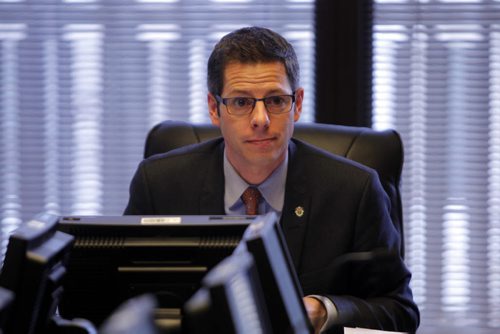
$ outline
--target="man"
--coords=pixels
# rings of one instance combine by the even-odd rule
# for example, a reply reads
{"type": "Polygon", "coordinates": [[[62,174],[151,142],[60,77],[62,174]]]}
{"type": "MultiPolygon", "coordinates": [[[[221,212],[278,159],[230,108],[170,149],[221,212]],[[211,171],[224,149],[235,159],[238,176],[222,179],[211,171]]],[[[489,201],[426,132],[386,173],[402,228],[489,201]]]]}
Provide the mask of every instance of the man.
{"type": "Polygon", "coordinates": [[[411,276],[399,255],[399,236],[390,220],[388,199],[375,172],[368,168],[327,153],[295,139],[291,139],[295,122],[299,120],[305,91],[299,85],[299,67],[293,47],[280,35],[267,29],[252,27],[238,30],[226,35],[215,47],[208,61],[208,106],[211,122],[220,128],[223,137],[149,158],[141,163],[131,183],[130,199],[124,214],[235,214],[277,212],[305,295],[304,302],[315,331],[336,330],[341,326],[362,327],[411,332],[417,330],[419,314],[408,285],[411,276]],[[383,248],[395,254],[390,260],[370,263],[338,265],[337,259],[343,254],[374,250],[383,248]],[[248,190],[253,192],[250,197],[259,199],[257,211],[248,211],[251,205],[246,200],[248,190]]]}

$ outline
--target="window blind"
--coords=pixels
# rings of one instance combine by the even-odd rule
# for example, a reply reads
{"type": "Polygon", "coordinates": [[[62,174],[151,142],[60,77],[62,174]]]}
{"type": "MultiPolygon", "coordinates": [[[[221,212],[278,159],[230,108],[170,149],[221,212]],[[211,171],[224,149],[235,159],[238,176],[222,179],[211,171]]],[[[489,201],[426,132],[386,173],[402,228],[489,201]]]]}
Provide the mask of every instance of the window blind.
{"type": "Polygon", "coordinates": [[[419,333],[498,333],[500,326],[500,26],[500,1],[459,0],[409,0],[391,1],[376,0],[374,5],[373,94],[373,126],[378,129],[395,128],[401,133],[405,147],[405,164],[402,183],[403,208],[406,233],[407,261],[413,272],[413,291],[422,313],[422,323],[419,333]]]}
{"type": "Polygon", "coordinates": [[[42,211],[63,215],[74,214],[82,215],[121,214],[128,198],[128,185],[143,153],[143,144],[148,130],[155,124],[166,119],[208,122],[206,102],[206,61],[215,42],[227,32],[244,26],[257,25],[268,27],[284,35],[295,46],[301,66],[302,84],[306,91],[302,121],[313,121],[314,110],[313,57],[313,0],[119,0],[0,0],[0,220],[2,247],[4,251],[7,236],[23,221],[42,211]]]}

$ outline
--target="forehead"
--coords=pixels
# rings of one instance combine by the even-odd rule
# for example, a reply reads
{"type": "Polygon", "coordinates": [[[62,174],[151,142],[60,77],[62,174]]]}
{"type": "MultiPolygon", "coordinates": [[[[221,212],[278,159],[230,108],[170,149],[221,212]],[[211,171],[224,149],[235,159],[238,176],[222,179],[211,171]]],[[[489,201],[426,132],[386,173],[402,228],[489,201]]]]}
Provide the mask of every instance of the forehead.
{"type": "Polygon", "coordinates": [[[266,92],[272,91],[281,92],[290,92],[291,88],[284,65],[280,62],[250,63],[230,62],[232,63],[227,64],[224,70],[224,78],[223,93],[237,92],[257,92],[261,91],[266,92]]]}

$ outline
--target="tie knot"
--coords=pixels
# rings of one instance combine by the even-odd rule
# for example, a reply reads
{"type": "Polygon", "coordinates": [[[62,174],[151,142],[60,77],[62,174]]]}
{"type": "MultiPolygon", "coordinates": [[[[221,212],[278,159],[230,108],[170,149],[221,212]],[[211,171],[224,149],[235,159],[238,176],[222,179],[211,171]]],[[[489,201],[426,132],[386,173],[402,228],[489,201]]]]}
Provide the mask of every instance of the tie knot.
{"type": "Polygon", "coordinates": [[[258,207],[261,196],[261,194],[257,188],[255,187],[248,187],[243,193],[241,197],[242,200],[245,205],[246,209],[246,214],[249,215],[258,215],[258,207]]]}

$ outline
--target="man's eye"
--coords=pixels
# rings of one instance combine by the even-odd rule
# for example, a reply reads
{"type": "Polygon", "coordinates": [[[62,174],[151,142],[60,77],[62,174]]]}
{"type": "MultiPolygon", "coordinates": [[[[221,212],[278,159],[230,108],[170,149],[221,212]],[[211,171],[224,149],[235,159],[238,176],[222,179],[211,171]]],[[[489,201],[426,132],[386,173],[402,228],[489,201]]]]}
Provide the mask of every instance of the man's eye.
{"type": "Polygon", "coordinates": [[[277,105],[275,106],[282,105],[284,102],[284,98],[280,96],[274,96],[266,99],[266,103],[269,105],[277,105]]]}
{"type": "Polygon", "coordinates": [[[233,106],[238,107],[245,107],[252,104],[252,100],[247,98],[234,98],[233,101],[233,106]]]}

